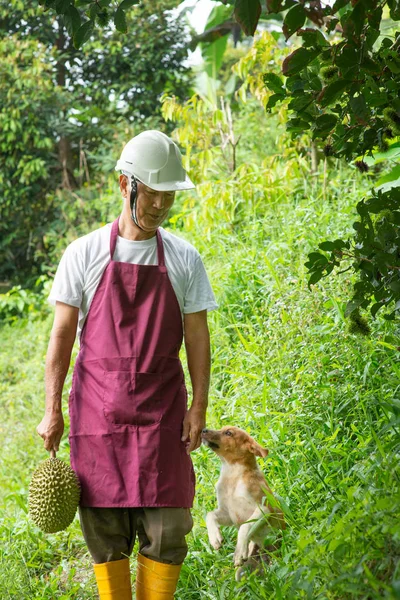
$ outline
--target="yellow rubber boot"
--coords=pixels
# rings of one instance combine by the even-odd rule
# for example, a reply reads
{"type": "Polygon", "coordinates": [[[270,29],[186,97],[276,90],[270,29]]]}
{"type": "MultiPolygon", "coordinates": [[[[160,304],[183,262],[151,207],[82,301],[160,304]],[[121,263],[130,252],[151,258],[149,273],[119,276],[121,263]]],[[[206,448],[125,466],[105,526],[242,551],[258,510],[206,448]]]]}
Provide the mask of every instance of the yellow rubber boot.
{"type": "Polygon", "coordinates": [[[94,568],[100,600],[132,600],[132,594],[130,574],[129,563],[129,558],[108,562],[104,563],[94,564],[94,568]]]}
{"type": "Polygon", "coordinates": [[[182,564],[178,565],[166,564],[154,561],[138,553],[137,565],[136,586],[136,600],[173,600],[182,564]]]}

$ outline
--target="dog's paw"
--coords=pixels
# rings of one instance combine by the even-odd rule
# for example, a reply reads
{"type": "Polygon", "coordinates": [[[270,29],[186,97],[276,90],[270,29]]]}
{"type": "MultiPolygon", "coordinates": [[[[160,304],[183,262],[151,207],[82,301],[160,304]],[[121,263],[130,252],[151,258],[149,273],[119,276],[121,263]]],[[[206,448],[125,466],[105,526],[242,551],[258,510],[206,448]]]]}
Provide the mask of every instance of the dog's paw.
{"type": "Polygon", "coordinates": [[[258,557],[250,556],[241,566],[236,569],[235,578],[237,582],[238,582],[245,577],[249,576],[251,573],[260,571],[260,561],[258,557]]]}
{"type": "Polygon", "coordinates": [[[214,530],[210,536],[209,534],[209,541],[211,545],[215,550],[219,550],[220,549],[222,545],[223,539],[221,532],[218,530],[214,530]]]}
{"type": "Polygon", "coordinates": [[[242,546],[236,547],[234,555],[234,563],[235,567],[240,567],[248,558],[248,548],[247,544],[242,546]]]}

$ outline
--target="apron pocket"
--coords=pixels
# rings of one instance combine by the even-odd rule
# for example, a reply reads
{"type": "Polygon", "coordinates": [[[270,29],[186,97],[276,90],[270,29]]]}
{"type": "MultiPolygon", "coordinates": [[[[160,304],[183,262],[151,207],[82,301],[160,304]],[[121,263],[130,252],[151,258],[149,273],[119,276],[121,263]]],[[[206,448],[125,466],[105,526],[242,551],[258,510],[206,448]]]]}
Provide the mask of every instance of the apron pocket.
{"type": "Polygon", "coordinates": [[[144,372],[132,373],[128,371],[112,371],[105,373],[103,403],[103,410],[106,419],[113,424],[143,426],[153,425],[159,423],[162,417],[161,395],[162,383],[162,374],[144,372]]]}

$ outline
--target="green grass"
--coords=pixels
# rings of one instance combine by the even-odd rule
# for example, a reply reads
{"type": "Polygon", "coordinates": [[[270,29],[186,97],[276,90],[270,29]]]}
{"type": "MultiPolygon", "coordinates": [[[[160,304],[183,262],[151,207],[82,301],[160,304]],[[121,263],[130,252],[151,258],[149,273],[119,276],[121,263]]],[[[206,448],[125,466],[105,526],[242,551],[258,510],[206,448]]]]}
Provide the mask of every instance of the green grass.
{"type": "MultiPolygon", "coordinates": [[[[260,464],[284,509],[288,524],[281,550],[263,575],[235,583],[232,559],[236,537],[235,528],[224,528],[225,546],[217,553],[208,544],[204,515],[215,506],[214,486],[218,476],[218,458],[203,446],[193,456],[197,478],[197,494],[193,511],[195,523],[176,595],[177,600],[230,599],[400,599],[399,442],[400,414],[400,368],[398,358],[398,326],[379,319],[371,323],[372,333],[367,339],[348,333],[343,307],[351,292],[351,279],[347,274],[307,290],[305,256],[323,239],[336,237],[350,231],[356,202],[366,185],[349,169],[330,171],[327,189],[323,191],[322,176],[309,177],[305,160],[291,155],[284,160],[266,159],[264,165],[241,170],[236,181],[214,181],[200,186],[198,201],[182,201],[175,212],[175,228],[198,248],[204,259],[221,308],[210,315],[213,354],[212,379],[208,424],[211,428],[233,423],[244,428],[271,452],[260,464]]],[[[4,599],[87,599],[96,597],[92,563],[84,543],[77,518],[66,532],[45,536],[29,520],[26,513],[28,482],[33,469],[47,454],[35,430],[42,417],[44,404],[44,359],[53,318],[48,308],[39,320],[32,317],[1,328],[0,388],[1,422],[0,519],[0,597],[4,599]]],[[[67,395],[71,379],[71,369],[64,388],[65,431],[58,457],[68,460],[68,436],[67,395]]]]}

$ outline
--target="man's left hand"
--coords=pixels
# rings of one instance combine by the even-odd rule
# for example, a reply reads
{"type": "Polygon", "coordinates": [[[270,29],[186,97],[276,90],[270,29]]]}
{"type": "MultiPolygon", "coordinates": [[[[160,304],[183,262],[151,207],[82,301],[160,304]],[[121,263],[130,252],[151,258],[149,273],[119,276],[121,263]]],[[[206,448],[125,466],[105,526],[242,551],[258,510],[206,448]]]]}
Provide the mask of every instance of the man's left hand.
{"type": "Polygon", "coordinates": [[[196,408],[192,406],[187,412],[183,422],[183,431],[181,440],[186,443],[186,452],[188,454],[201,446],[201,433],[205,426],[205,410],[196,408]]]}

